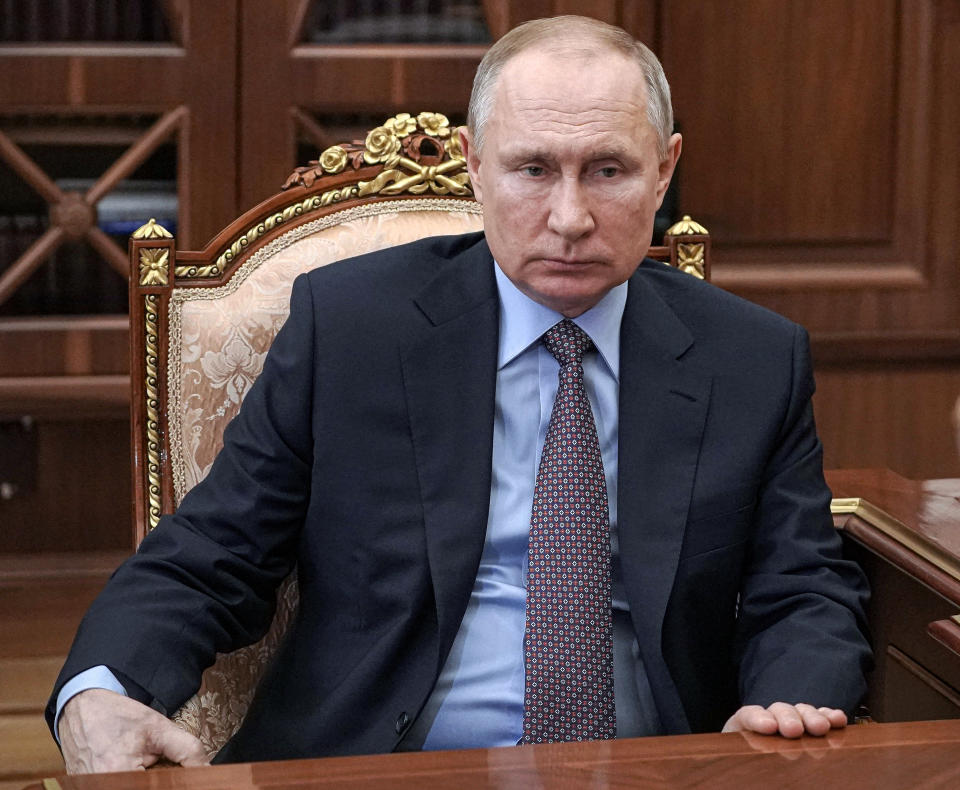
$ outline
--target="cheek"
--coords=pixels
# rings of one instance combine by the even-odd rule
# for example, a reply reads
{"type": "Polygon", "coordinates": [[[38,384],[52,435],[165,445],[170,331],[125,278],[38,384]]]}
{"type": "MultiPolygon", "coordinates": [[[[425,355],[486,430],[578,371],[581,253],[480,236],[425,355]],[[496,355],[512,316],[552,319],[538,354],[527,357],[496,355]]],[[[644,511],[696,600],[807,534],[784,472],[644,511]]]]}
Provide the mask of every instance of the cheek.
{"type": "Polygon", "coordinates": [[[491,214],[501,226],[519,230],[523,235],[527,235],[539,216],[543,214],[548,203],[544,196],[533,189],[521,187],[501,190],[491,208],[491,214]]]}

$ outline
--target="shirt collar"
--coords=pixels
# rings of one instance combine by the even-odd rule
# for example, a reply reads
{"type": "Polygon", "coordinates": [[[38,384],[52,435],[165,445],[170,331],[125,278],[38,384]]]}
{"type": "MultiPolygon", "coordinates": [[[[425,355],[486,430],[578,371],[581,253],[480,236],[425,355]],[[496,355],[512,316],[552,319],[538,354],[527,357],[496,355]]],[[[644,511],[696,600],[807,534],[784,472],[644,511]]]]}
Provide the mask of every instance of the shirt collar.
{"type": "MultiPolygon", "coordinates": [[[[500,331],[498,355],[498,370],[502,368],[534,343],[538,342],[543,333],[563,319],[563,315],[531,299],[517,288],[495,261],[495,274],[500,303],[500,331]]],[[[628,287],[626,282],[611,289],[596,305],[572,320],[590,337],[598,351],[615,377],[619,377],[620,327],[626,301],[628,287]]]]}

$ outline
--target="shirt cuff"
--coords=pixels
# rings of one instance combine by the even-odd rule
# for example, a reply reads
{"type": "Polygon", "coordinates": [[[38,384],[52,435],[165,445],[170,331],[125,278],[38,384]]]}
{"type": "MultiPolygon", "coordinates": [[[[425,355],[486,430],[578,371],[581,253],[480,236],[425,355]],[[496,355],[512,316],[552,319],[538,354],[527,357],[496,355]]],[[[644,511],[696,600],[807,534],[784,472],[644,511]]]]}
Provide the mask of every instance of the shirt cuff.
{"type": "Polygon", "coordinates": [[[59,733],[59,718],[66,703],[74,696],[84,691],[96,688],[112,691],[128,697],[126,690],[113,673],[104,665],[99,665],[86,670],[74,676],[63,686],[57,697],[54,730],[54,734],[58,744],[60,744],[59,733]]]}

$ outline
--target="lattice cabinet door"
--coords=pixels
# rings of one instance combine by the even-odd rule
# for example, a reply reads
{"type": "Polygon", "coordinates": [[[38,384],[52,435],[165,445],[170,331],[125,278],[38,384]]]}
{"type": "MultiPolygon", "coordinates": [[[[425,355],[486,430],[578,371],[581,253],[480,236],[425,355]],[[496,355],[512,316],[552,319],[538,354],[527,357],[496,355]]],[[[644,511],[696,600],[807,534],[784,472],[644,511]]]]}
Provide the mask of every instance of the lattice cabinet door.
{"type": "Polygon", "coordinates": [[[237,0],[17,0],[0,13],[0,428],[16,433],[21,460],[8,457],[12,443],[0,448],[0,469],[11,468],[10,480],[0,480],[0,552],[110,548],[129,545],[128,343],[126,238],[151,215],[174,227],[184,243],[199,247],[239,212],[237,196],[237,51],[239,5],[237,0]]]}
{"type": "Polygon", "coordinates": [[[242,169],[239,175],[240,201],[250,207],[274,193],[289,168],[311,159],[328,146],[349,139],[399,113],[429,111],[446,114],[452,124],[463,124],[475,68],[491,43],[521,21],[563,13],[585,14],[616,23],[650,41],[657,4],[651,0],[625,3],[608,0],[388,0],[358,3],[353,0],[288,0],[268,3],[241,0],[241,45],[243,68],[240,99],[242,169]]]}

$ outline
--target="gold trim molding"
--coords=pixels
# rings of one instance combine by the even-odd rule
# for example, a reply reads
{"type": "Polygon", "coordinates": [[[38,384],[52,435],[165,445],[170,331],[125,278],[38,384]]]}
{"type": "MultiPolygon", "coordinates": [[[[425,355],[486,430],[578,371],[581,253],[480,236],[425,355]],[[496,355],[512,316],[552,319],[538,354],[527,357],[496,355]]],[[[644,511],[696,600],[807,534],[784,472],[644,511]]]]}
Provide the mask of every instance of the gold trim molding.
{"type": "Polygon", "coordinates": [[[144,336],[146,352],[145,358],[146,446],[148,496],[148,529],[152,531],[157,525],[161,515],[160,446],[159,422],[158,363],[159,356],[158,339],[158,310],[159,296],[155,294],[145,295],[144,336]]]}
{"type": "Polygon", "coordinates": [[[323,151],[318,160],[313,160],[305,167],[297,167],[284,184],[284,190],[293,186],[312,187],[318,178],[343,172],[349,167],[356,171],[369,165],[382,165],[382,171],[373,181],[358,181],[360,197],[374,194],[395,195],[405,192],[421,195],[428,191],[436,195],[472,195],[458,130],[450,127],[448,119],[440,113],[421,112],[415,119],[408,113],[400,113],[369,132],[364,142],[357,141],[332,146],[323,151]]]}
{"type": "Polygon", "coordinates": [[[225,252],[221,254],[213,264],[201,267],[184,265],[175,267],[175,275],[179,278],[209,278],[219,276],[231,261],[255,240],[277,226],[293,218],[323,207],[358,196],[358,188],[355,184],[338,189],[330,190],[318,196],[311,197],[287,207],[249,228],[236,239],[225,252]]]}
{"type": "MultiPolygon", "coordinates": [[[[678,239],[677,246],[677,268],[701,280],[706,279],[705,248],[705,243],[694,241],[684,243],[678,239]]],[[[668,228],[664,236],[680,237],[685,236],[709,235],[707,229],[687,215],[683,215],[682,219],[668,228]]]]}
{"type": "Polygon", "coordinates": [[[307,166],[296,168],[284,184],[284,189],[298,186],[310,188],[321,178],[339,174],[350,168],[355,171],[378,164],[382,171],[369,181],[360,180],[307,198],[284,208],[245,230],[230,245],[213,263],[206,266],[175,265],[175,277],[183,279],[199,279],[219,277],[236,257],[253,242],[279,225],[309,212],[359,197],[394,196],[404,193],[420,196],[437,195],[473,196],[457,129],[450,127],[448,119],[440,113],[422,112],[414,118],[409,113],[400,113],[369,132],[364,142],[343,143],[329,147],[307,166]]]}
{"type": "Polygon", "coordinates": [[[861,498],[834,498],[831,503],[831,513],[838,515],[854,515],[913,552],[956,580],[960,583],[960,559],[947,552],[878,507],[861,498]]]}
{"type": "Polygon", "coordinates": [[[155,218],[150,218],[148,222],[136,230],[133,234],[133,239],[154,239],[173,238],[172,234],[161,225],[156,222],[155,218]]]}
{"type": "Polygon", "coordinates": [[[702,225],[695,221],[688,215],[683,215],[682,219],[668,228],[664,235],[674,236],[689,235],[709,235],[707,229],[702,225]]]}

